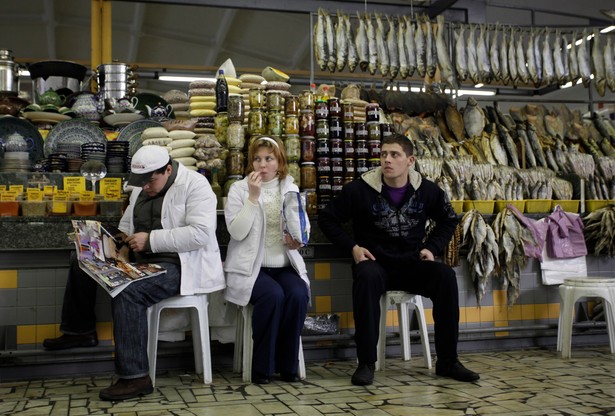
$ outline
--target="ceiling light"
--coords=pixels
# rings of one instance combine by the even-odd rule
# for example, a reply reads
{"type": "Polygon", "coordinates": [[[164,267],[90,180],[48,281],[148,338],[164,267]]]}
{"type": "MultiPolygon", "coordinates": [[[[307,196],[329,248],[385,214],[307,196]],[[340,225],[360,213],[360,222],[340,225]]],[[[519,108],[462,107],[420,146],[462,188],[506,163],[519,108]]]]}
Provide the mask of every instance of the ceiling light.
{"type": "Polygon", "coordinates": [[[610,25],[612,26],[609,26],[601,30],[600,33],[607,33],[611,31],[615,30],[615,25],[610,25]]]}
{"type": "Polygon", "coordinates": [[[460,96],[464,95],[483,96],[492,96],[496,95],[496,91],[488,90],[465,90],[461,89],[457,91],[459,97],[460,96]]]}
{"type": "Polygon", "coordinates": [[[174,82],[184,82],[201,81],[205,80],[215,82],[216,80],[215,78],[207,77],[184,76],[181,75],[160,75],[158,78],[159,81],[174,82]]]}

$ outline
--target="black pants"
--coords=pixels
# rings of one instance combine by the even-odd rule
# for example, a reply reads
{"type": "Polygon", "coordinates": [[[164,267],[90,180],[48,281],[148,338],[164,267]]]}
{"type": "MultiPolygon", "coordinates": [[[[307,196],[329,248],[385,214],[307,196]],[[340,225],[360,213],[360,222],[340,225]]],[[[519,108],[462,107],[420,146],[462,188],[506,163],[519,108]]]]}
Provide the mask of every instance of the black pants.
{"type": "Polygon", "coordinates": [[[456,359],[459,322],[459,305],[456,275],[452,268],[442,263],[431,261],[410,260],[384,266],[376,261],[367,260],[353,265],[353,312],[355,324],[355,340],[357,347],[357,355],[360,362],[372,363],[377,361],[377,344],[379,336],[380,296],[388,290],[402,290],[432,299],[435,336],[435,348],[439,360],[456,359]]]}

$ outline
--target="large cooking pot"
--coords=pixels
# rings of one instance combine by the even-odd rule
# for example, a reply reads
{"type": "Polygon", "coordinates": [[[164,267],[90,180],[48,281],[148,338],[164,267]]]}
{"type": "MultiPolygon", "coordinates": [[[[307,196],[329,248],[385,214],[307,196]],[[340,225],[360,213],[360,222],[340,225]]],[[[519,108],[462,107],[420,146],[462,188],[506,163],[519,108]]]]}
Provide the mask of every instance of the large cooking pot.
{"type": "Polygon", "coordinates": [[[19,64],[15,63],[11,50],[5,49],[0,49],[0,93],[12,95],[18,95],[19,91],[19,64]]]}
{"type": "Polygon", "coordinates": [[[42,61],[29,65],[30,76],[33,81],[34,97],[41,96],[50,89],[57,92],[60,91],[63,95],[67,96],[75,92],[81,91],[81,84],[85,76],[87,69],[85,66],[69,61],[42,61]]]}
{"type": "Polygon", "coordinates": [[[106,99],[120,99],[129,95],[131,95],[132,90],[131,85],[133,85],[135,81],[136,75],[134,72],[138,67],[116,62],[115,63],[103,64],[99,65],[96,70],[99,93],[99,98],[106,99]]]}

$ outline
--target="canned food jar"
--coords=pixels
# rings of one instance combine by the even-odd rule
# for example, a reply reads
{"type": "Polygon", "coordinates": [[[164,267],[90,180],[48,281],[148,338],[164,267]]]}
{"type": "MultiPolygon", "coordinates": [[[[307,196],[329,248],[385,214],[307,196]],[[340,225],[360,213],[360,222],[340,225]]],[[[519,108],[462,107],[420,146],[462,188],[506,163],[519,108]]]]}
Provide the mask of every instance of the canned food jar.
{"type": "Polygon", "coordinates": [[[318,157],[316,161],[316,165],[317,173],[318,175],[329,174],[331,173],[331,159],[328,157],[318,157]]]}
{"type": "Polygon", "coordinates": [[[298,162],[301,157],[301,143],[299,137],[296,135],[286,136],[286,138],[284,141],[284,145],[286,153],[287,158],[289,162],[298,162]]]}
{"type": "Polygon", "coordinates": [[[353,158],[345,158],[344,161],[344,167],[343,172],[344,170],[344,176],[350,176],[355,174],[356,172],[355,163],[355,159],[353,158]]]}
{"type": "Polygon", "coordinates": [[[381,139],[381,135],[380,124],[377,122],[368,122],[367,124],[368,136],[368,140],[374,141],[375,140],[379,140],[381,139]]]}
{"type": "Polygon", "coordinates": [[[355,154],[357,158],[367,158],[368,156],[367,140],[355,140],[355,154]]]}
{"type": "Polygon", "coordinates": [[[238,121],[234,121],[229,124],[227,131],[227,144],[229,148],[243,149],[245,142],[245,131],[243,125],[238,121]]]}
{"type": "Polygon", "coordinates": [[[352,103],[344,102],[342,105],[342,113],[343,121],[352,123],[354,120],[354,110],[353,105],[352,103]]]}
{"type": "Polygon", "coordinates": [[[316,215],[318,210],[318,199],[316,189],[305,189],[306,201],[306,211],[308,215],[316,215]]]}
{"type": "Polygon", "coordinates": [[[335,196],[341,192],[344,184],[342,176],[332,176],[331,184],[332,196],[335,196]]]}
{"type": "Polygon", "coordinates": [[[331,139],[329,140],[329,144],[330,152],[332,157],[339,157],[343,156],[343,143],[342,139],[331,139]]]}
{"type": "Polygon", "coordinates": [[[286,115],[284,123],[284,130],[285,134],[290,135],[295,135],[299,134],[299,120],[298,116],[294,115],[286,115]]]}
{"type": "Polygon", "coordinates": [[[329,120],[329,138],[334,139],[341,139],[343,134],[342,123],[340,118],[338,117],[331,117],[329,120]]]}
{"type": "Polygon", "coordinates": [[[354,140],[344,140],[343,143],[343,156],[347,158],[353,158],[355,155],[355,151],[354,140]]]}
{"type": "Polygon", "coordinates": [[[331,176],[329,175],[319,175],[317,179],[317,191],[320,196],[331,196],[331,176]]]}
{"type": "Polygon", "coordinates": [[[368,140],[367,143],[368,154],[368,158],[380,158],[380,141],[378,140],[368,140]]]}
{"type": "Polygon", "coordinates": [[[380,127],[381,131],[381,136],[382,138],[387,137],[393,135],[394,131],[393,130],[393,125],[389,123],[382,123],[380,127]]]}
{"type": "Polygon", "coordinates": [[[281,111],[283,108],[283,99],[281,93],[278,91],[266,91],[267,111],[281,111]]]}
{"type": "Polygon", "coordinates": [[[295,116],[299,115],[299,97],[295,95],[291,95],[291,96],[286,97],[284,103],[284,109],[285,115],[295,115],[295,116]]]}
{"type": "Polygon", "coordinates": [[[227,160],[227,164],[228,174],[231,176],[239,175],[243,175],[244,171],[244,155],[242,150],[236,149],[231,149],[229,153],[227,160]]]}
{"type": "Polygon", "coordinates": [[[244,114],[244,104],[242,95],[238,94],[229,94],[228,99],[227,105],[227,109],[228,117],[230,122],[236,121],[243,122],[244,114]]]}
{"type": "Polygon", "coordinates": [[[301,158],[303,162],[312,162],[315,160],[316,150],[316,140],[312,137],[304,137],[300,139],[301,143],[301,158]]]}
{"type": "Polygon", "coordinates": [[[343,158],[339,157],[333,157],[335,158],[331,158],[331,171],[333,176],[340,176],[340,178],[343,174],[344,168],[343,158]]]}
{"type": "Polygon", "coordinates": [[[367,104],[365,109],[366,113],[366,121],[369,122],[378,122],[379,120],[379,105],[376,103],[371,103],[367,104]]]}
{"type": "Polygon", "coordinates": [[[381,165],[380,160],[379,158],[371,158],[367,160],[367,169],[370,170],[380,166],[381,165]]]}
{"type": "Polygon", "coordinates": [[[264,111],[260,108],[252,109],[251,107],[248,117],[248,132],[251,136],[258,135],[266,134],[267,130],[266,116],[264,111]]]}
{"type": "Polygon", "coordinates": [[[313,110],[309,109],[301,110],[299,118],[299,136],[316,136],[316,121],[313,110]]]}
{"type": "Polygon", "coordinates": [[[237,181],[242,179],[242,175],[232,175],[234,176],[229,176],[224,184],[223,191],[223,196],[228,196],[228,194],[233,183],[237,182],[237,181]]]}
{"type": "Polygon", "coordinates": [[[317,188],[317,182],[316,167],[314,162],[303,162],[300,167],[300,185],[302,189],[317,188]]]}
{"type": "Polygon", "coordinates": [[[344,122],[343,129],[343,134],[344,140],[354,140],[355,138],[354,124],[351,122],[344,122]]]}
{"type": "Polygon", "coordinates": [[[248,93],[248,100],[251,110],[253,109],[264,108],[266,105],[265,92],[264,88],[251,88],[248,93]]]}
{"type": "Polygon", "coordinates": [[[323,195],[319,193],[318,196],[318,209],[319,211],[323,209],[327,206],[331,199],[331,195],[327,194],[328,195],[323,195]]]}
{"type": "Polygon", "coordinates": [[[342,110],[339,98],[335,97],[332,97],[328,99],[329,118],[330,117],[341,117],[342,115],[342,110]]]}
{"type": "Polygon", "coordinates": [[[368,171],[367,160],[366,158],[357,158],[356,161],[356,175],[360,175],[368,171]]]}
{"type": "Polygon", "coordinates": [[[355,139],[358,140],[367,140],[368,136],[368,132],[366,123],[362,122],[357,122],[354,127],[354,131],[355,139]]]}
{"type": "Polygon", "coordinates": [[[316,143],[316,156],[319,157],[329,157],[330,155],[329,140],[327,139],[318,139],[316,143]]]}
{"type": "Polygon", "coordinates": [[[284,115],[279,111],[268,111],[267,116],[267,134],[272,135],[280,136],[283,132],[284,124],[284,115]]]}
{"type": "Polygon", "coordinates": [[[330,130],[329,121],[326,119],[317,119],[316,122],[316,138],[319,139],[328,139],[330,135],[330,130]]]}
{"type": "Polygon", "coordinates": [[[288,165],[288,171],[289,175],[293,178],[295,184],[299,184],[301,179],[301,172],[299,164],[296,162],[289,162],[288,165]]]}
{"type": "Polygon", "coordinates": [[[318,100],[320,101],[316,101],[314,111],[316,120],[317,119],[327,119],[329,115],[329,112],[327,102],[318,100]]]}
{"type": "Polygon", "coordinates": [[[228,114],[225,112],[219,112],[214,118],[214,132],[215,136],[218,141],[222,146],[226,146],[227,142],[228,130],[229,123],[228,114]]]}
{"type": "Polygon", "coordinates": [[[314,93],[310,90],[302,90],[299,96],[299,104],[301,109],[313,109],[315,104],[314,99],[314,93]]]}

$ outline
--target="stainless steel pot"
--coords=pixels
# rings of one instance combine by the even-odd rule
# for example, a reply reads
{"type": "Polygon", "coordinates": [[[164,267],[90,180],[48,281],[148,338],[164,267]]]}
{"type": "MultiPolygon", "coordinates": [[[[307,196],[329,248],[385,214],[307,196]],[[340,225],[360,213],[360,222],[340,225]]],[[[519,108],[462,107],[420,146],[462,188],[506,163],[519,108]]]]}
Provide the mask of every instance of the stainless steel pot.
{"type": "Polygon", "coordinates": [[[85,66],[69,61],[42,61],[29,65],[30,76],[33,82],[34,95],[35,99],[49,90],[55,91],[67,96],[73,93],[81,91],[81,84],[85,76],[87,69],[85,66]]]}
{"type": "Polygon", "coordinates": [[[109,64],[102,64],[98,66],[96,71],[100,98],[105,99],[119,99],[131,94],[132,92],[129,85],[132,85],[136,76],[134,72],[137,66],[130,66],[123,63],[113,63],[109,64]]]}
{"type": "Polygon", "coordinates": [[[5,49],[0,49],[0,92],[5,93],[14,93],[16,96],[19,92],[19,64],[15,63],[11,50],[5,49]]]}

